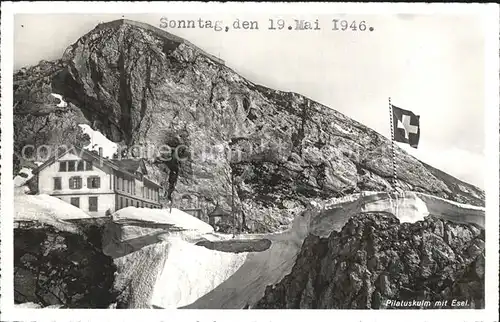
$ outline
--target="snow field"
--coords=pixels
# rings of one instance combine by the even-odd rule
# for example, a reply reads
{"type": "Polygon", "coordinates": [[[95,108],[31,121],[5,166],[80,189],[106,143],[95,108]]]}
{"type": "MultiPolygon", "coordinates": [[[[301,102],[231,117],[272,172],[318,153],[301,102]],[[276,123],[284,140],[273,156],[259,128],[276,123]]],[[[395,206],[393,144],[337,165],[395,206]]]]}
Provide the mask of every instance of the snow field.
{"type": "Polygon", "coordinates": [[[128,207],[119,210],[112,215],[114,222],[117,222],[131,220],[161,224],[169,224],[184,230],[193,230],[200,234],[211,233],[214,231],[212,226],[176,208],[168,209],[158,209],[142,208],[128,207]]]}
{"type": "MultiPolygon", "coordinates": [[[[376,212],[391,212],[402,222],[416,222],[430,215],[458,222],[474,223],[484,227],[484,208],[466,205],[427,195],[413,192],[395,194],[380,192],[357,194],[330,202],[318,208],[312,208],[295,217],[291,228],[281,233],[240,235],[233,239],[240,244],[246,240],[268,239],[272,245],[264,251],[239,253],[217,251],[195,245],[200,240],[231,242],[233,236],[215,233],[211,226],[178,209],[156,209],[127,207],[114,213],[103,237],[103,251],[114,258],[117,269],[115,287],[131,308],[186,308],[239,309],[247,306],[251,307],[262,297],[267,286],[275,284],[290,273],[303,241],[308,234],[326,237],[334,230],[340,230],[352,216],[363,213],[376,212]]],[[[15,194],[15,221],[41,221],[66,230],[71,225],[64,220],[91,217],[80,209],[49,195],[33,195],[15,194]]]]}
{"type": "Polygon", "coordinates": [[[24,177],[20,175],[15,176],[14,181],[14,187],[20,187],[24,185],[27,181],[33,177],[32,170],[32,169],[25,167],[18,172],[25,174],[28,177],[24,177]]]}
{"type": "Polygon", "coordinates": [[[62,230],[73,231],[77,228],[72,224],[64,220],[70,219],[81,219],[92,218],[92,217],[79,208],[75,207],[70,204],[59,199],[48,195],[37,195],[15,194],[14,197],[14,221],[18,222],[29,221],[34,221],[50,225],[62,230]]]}

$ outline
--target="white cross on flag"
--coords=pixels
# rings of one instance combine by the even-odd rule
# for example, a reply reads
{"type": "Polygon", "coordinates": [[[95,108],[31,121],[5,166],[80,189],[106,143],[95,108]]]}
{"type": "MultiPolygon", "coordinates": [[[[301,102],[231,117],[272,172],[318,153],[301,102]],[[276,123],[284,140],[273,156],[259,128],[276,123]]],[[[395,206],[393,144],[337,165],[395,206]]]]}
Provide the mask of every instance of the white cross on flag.
{"type": "Polygon", "coordinates": [[[395,141],[409,144],[412,148],[417,148],[419,141],[420,135],[420,131],[419,116],[410,111],[402,109],[392,105],[393,121],[394,135],[393,140],[395,141]]]}

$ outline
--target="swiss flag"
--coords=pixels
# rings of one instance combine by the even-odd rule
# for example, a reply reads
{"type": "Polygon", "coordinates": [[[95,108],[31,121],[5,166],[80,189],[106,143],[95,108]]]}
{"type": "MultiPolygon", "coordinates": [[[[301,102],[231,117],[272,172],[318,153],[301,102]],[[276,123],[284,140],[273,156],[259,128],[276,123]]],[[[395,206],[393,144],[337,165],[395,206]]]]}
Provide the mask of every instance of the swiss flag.
{"type": "Polygon", "coordinates": [[[419,116],[410,111],[402,109],[393,105],[392,104],[393,123],[394,135],[393,140],[395,141],[409,144],[412,148],[417,148],[418,146],[420,135],[420,131],[419,116]]]}

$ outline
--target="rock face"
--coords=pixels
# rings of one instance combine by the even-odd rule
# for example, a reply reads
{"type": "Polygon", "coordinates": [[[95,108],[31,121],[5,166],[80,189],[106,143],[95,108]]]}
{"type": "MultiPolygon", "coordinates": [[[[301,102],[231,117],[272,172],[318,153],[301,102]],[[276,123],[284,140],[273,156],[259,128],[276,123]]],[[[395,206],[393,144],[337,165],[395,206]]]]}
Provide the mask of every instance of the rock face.
{"type": "Polygon", "coordinates": [[[322,238],[312,235],[308,236],[304,242],[292,272],[276,285],[267,287],[264,297],[260,300],[254,308],[294,309],[302,308],[326,309],[409,308],[484,308],[484,231],[473,225],[455,224],[444,220],[428,217],[423,221],[401,224],[392,214],[376,213],[368,213],[352,217],[340,232],[332,232],[328,238],[322,238]],[[453,306],[452,299],[459,301],[468,301],[464,307],[453,306]],[[390,304],[387,300],[400,301],[399,307],[395,304],[390,304]],[[447,301],[443,306],[435,305],[436,301],[447,301]],[[424,300],[430,302],[430,306],[423,306],[424,300]]]}
{"type": "Polygon", "coordinates": [[[114,273],[116,269],[111,258],[103,254],[101,248],[101,230],[96,226],[89,226],[77,233],[60,230],[51,226],[34,222],[29,222],[15,228],[14,233],[14,295],[15,303],[33,302],[42,307],[46,307],[54,305],[65,308],[106,308],[116,301],[117,294],[113,291],[114,273]]]}
{"type": "Polygon", "coordinates": [[[83,146],[89,144],[89,137],[83,133],[78,124],[89,124],[81,109],[71,104],[65,107],[60,107],[60,100],[53,96],[52,80],[63,67],[63,63],[59,61],[52,62],[42,61],[36,66],[21,69],[15,73],[13,86],[15,99],[13,115],[14,119],[14,170],[16,174],[24,165],[34,167],[33,161],[38,157],[42,159],[52,153],[51,149],[59,145],[65,144],[83,146]]]}
{"type": "MultiPolygon", "coordinates": [[[[217,59],[182,39],[148,25],[125,20],[119,20],[99,25],[68,48],[60,61],[41,63],[37,66],[20,70],[14,75],[15,131],[20,138],[14,150],[19,152],[24,142],[43,141],[37,144],[65,139],[66,133],[82,121],[91,124],[109,138],[125,147],[128,154],[137,155],[139,146],[151,152],[146,154],[150,165],[156,169],[157,177],[178,208],[201,208],[204,218],[215,211],[222,216],[221,226],[233,227],[231,213],[236,213],[235,223],[240,231],[267,232],[283,229],[313,200],[321,200],[363,190],[384,190],[390,186],[391,168],[390,141],[374,131],[334,110],[298,94],[273,90],[244,79],[217,59]],[[48,91],[62,95],[69,107],[53,109],[56,103],[47,101],[48,91]],[[54,132],[32,130],[33,124],[59,129],[54,132]],[[39,132],[50,133],[50,137],[39,136],[39,132]]],[[[484,205],[484,191],[425,165],[398,148],[398,170],[397,186],[405,190],[418,191],[473,205],[484,205]]]]}

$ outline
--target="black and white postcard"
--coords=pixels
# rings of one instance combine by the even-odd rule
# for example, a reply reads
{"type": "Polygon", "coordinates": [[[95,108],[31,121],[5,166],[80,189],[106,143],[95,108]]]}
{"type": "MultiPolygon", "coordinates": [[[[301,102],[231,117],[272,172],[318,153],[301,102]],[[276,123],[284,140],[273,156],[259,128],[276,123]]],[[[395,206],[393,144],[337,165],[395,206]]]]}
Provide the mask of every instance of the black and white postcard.
{"type": "Polygon", "coordinates": [[[498,320],[499,140],[499,10],[496,4],[283,3],[123,2],[2,3],[1,216],[1,312],[5,321],[127,320],[162,321],[277,321],[294,319],[362,321],[489,321],[498,320]]]}

